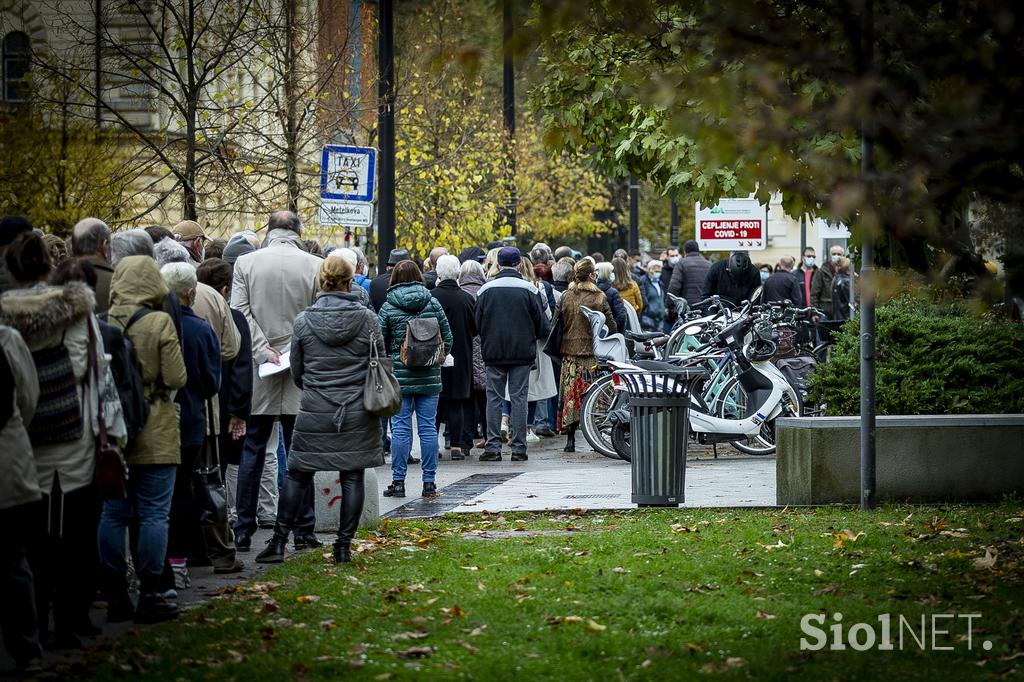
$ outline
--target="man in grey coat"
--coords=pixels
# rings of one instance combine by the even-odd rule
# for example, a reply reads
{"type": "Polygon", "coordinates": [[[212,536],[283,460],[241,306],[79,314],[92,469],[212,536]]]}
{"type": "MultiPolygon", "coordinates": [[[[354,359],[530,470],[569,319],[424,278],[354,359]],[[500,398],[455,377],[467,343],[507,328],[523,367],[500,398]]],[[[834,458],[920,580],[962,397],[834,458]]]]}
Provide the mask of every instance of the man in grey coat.
{"type": "MultiPolygon", "coordinates": [[[[246,438],[239,466],[236,502],[237,519],[235,526],[237,551],[251,550],[251,537],[256,529],[260,479],[265,461],[267,444],[275,422],[279,420],[284,431],[285,447],[289,449],[301,393],[287,370],[260,377],[258,367],[266,363],[279,366],[290,346],[294,320],[315,300],[316,282],[321,259],[304,251],[301,240],[302,223],[296,214],[288,211],[277,211],[270,216],[265,248],[239,257],[234,266],[231,305],[245,316],[251,330],[254,373],[251,415],[247,421],[246,438]]],[[[321,546],[313,533],[315,519],[311,490],[307,502],[300,513],[294,534],[297,547],[321,546]]]]}

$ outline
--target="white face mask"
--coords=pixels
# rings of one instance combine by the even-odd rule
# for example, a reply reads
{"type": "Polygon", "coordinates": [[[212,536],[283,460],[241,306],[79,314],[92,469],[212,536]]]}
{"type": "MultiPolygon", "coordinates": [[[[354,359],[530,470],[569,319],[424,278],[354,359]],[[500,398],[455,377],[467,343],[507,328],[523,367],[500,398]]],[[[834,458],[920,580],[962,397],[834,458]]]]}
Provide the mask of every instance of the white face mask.
{"type": "Polygon", "coordinates": [[[838,263],[839,259],[843,256],[836,254],[831,254],[830,259],[833,264],[838,263]]]}
{"type": "Polygon", "coordinates": [[[812,256],[808,257],[805,257],[803,261],[805,266],[809,268],[814,267],[815,263],[815,258],[812,256]]]}

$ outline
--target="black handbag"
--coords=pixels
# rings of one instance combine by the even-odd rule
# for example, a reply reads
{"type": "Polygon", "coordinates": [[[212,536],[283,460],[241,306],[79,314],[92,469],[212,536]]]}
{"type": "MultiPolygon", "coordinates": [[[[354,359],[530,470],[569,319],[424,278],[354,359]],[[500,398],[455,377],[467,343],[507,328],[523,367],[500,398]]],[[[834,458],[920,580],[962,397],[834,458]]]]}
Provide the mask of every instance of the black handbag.
{"type": "Polygon", "coordinates": [[[560,306],[556,308],[549,335],[543,347],[543,352],[547,355],[553,358],[561,358],[561,347],[563,339],[564,329],[563,319],[560,310],[560,306]]]}
{"type": "Polygon", "coordinates": [[[227,522],[227,496],[221,473],[218,448],[218,437],[215,433],[212,401],[206,400],[207,418],[207,433],[196,469],[193,476],[193,495],[201,526],[219,526],[227,522]]]}

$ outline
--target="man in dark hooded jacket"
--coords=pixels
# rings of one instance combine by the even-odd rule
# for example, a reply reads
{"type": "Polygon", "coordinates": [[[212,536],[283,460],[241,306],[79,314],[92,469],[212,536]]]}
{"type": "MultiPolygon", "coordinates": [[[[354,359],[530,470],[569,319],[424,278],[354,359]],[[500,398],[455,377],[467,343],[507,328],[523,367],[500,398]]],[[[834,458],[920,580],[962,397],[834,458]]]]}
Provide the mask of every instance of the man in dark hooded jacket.
{"type": "Polygon", "coordinates": [[[722,301],[734,306],[745,300],[749,300],[753,293],[761,284],[759,271],[752,265],[748,252],[744,251],[734,251],[727,260],[723,260],[713,264],[707,273],[701,293],[701,299],[706,299],[714,295],[718,295],[722,301]]]}

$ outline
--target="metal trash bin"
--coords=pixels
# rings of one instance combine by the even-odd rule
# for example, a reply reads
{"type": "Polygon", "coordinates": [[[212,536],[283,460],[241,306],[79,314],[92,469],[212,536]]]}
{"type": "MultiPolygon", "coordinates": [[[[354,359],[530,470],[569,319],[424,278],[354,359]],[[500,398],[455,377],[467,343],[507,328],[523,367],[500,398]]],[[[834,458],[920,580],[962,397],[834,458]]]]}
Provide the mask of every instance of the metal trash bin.
{"type": "Polygon", "coordinates": [[[684,500],[685,464],[689,431],[688,416],[691,380],[707,374],[703,371],[679,368],[618,373],[629,394],[632,480],[632,502],[641,507],[678,507],[684,500]]]}

